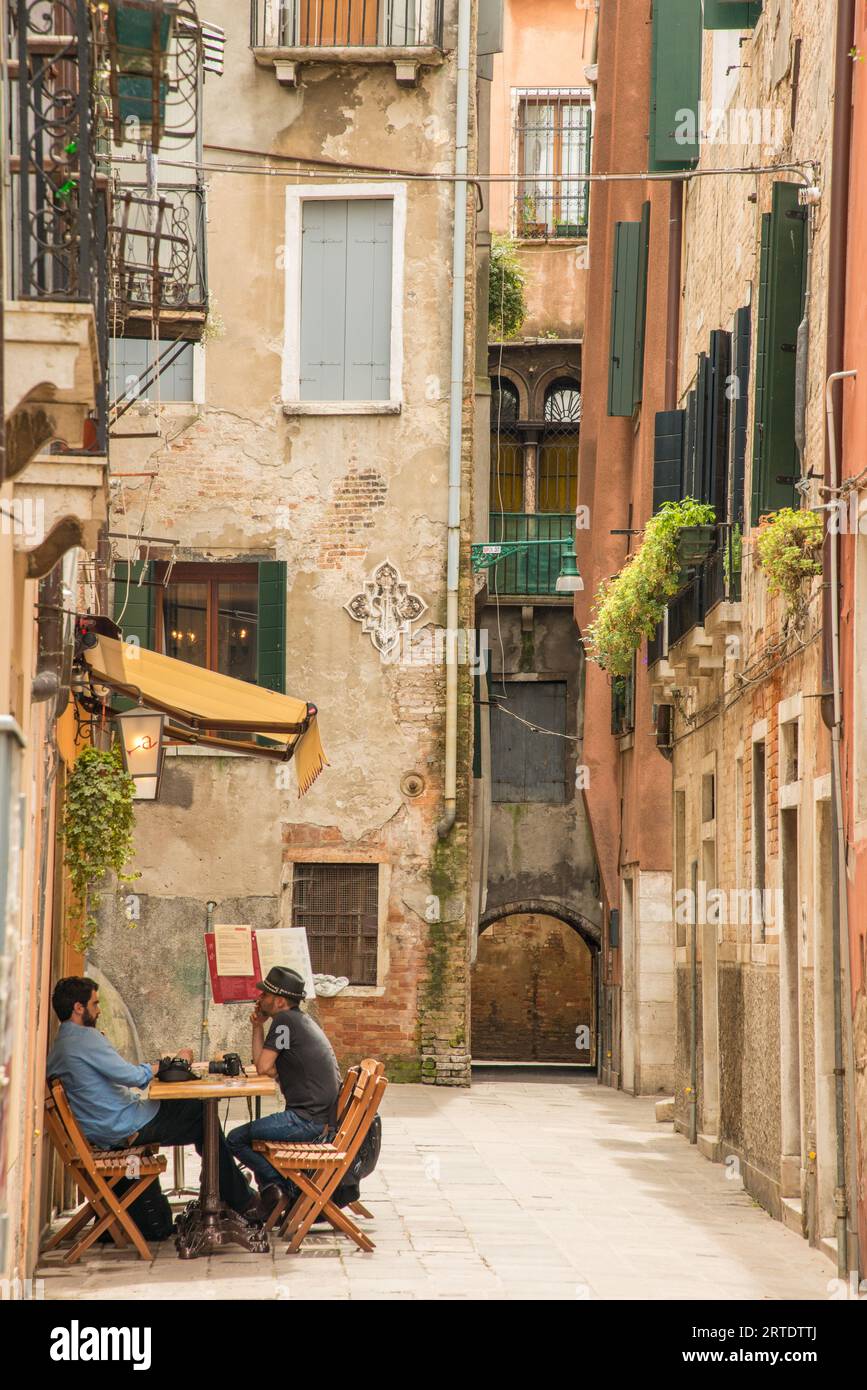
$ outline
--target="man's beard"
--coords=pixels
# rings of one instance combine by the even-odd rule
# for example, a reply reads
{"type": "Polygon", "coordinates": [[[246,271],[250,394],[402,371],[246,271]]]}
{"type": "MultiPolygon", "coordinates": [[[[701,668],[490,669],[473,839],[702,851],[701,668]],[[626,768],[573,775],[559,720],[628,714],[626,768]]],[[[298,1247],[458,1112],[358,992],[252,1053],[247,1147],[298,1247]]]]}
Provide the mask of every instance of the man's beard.
{"type": "Polygon", "coordinates": [[[86,1012],[83,1020],[84,1026],[91,1027],[95,1027],[97,1023],[97,1019],[86,1012]]]}

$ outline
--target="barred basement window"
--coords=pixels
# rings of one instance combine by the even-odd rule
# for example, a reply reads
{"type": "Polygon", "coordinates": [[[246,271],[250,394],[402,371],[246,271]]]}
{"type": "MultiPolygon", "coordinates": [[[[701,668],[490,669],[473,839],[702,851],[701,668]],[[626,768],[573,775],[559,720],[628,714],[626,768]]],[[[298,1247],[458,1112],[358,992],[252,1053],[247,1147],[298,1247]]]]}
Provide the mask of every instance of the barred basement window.
{"type": "Polygon", "coordinates": [[[341,864],[305,863],[294,865],[292,919],[293,926],[306,930],[313,972],[347,977],[352,985],[377,985],[378,902],[378,864],[341,864]]]}

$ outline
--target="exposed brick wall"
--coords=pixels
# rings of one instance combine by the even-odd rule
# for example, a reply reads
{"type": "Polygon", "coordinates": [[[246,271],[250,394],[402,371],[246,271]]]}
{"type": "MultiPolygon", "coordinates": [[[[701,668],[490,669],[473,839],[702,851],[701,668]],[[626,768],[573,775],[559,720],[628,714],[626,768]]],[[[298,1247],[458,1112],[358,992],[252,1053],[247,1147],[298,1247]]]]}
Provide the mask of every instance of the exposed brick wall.
{"type": "Polygon", "coordinates": [[[589,1049],[576,1049],[576,1028],[582,1024],[593,1030],[593,980],[591,951],[572,927],[545,916],[523,915],[507,917],[486,929],[480,938],[477,959],[472,971],[472,1036],[474,1057],[498,1060],[590,1062],[593,1055],[592,1030],[589,1049]]]}

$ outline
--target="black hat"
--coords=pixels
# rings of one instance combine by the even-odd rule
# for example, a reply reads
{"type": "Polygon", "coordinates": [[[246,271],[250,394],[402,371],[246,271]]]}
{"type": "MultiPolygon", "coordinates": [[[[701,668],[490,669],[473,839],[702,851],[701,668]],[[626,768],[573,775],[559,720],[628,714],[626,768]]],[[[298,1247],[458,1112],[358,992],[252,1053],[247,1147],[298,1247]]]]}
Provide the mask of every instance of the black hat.
{"type": "Polygon", "coordinates": [[[277,995],[281,995],[291,999],[302,999],[306,992],[306,983],[302,976],[292,969],[280,967],[274,967],[269,971],[265,981],[256,981],[256,988],[277,995]]]}

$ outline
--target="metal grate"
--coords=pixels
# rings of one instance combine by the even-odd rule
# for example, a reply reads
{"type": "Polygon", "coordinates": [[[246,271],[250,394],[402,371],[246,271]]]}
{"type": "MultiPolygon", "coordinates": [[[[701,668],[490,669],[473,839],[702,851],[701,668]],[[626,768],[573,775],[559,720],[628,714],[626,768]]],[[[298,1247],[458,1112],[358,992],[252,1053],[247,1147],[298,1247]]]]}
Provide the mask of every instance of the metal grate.
{"type": "Polygon", "coordinates": [[[347,977],[352,985],[375,985],[377,981],[378,899],[378,866],[374,864],[332,864],[314,863],[294,865],[292,918],[293,926],[306,930],[314,972],[347,977]]]}
{"type": "Polygon", "coordinates": [[[518,93],[515,134],[516,166],[518,178],[515,212],[515,230],[519,237],[533,239],[580,237],[587,234],[589,184],[581,176],[590,172],[591,114],[589,94],[579,89],[536,89],[518,93]]]}

